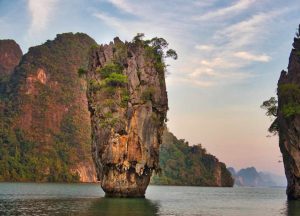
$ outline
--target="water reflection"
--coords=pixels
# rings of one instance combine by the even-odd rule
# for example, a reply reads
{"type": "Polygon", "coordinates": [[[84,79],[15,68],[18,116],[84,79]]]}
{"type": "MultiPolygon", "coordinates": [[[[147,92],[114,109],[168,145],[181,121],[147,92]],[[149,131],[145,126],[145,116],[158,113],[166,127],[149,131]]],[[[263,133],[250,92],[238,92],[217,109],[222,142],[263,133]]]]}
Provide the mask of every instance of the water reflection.
{"type": "Polygon", "coordinates": [[[138,199],[130,198],[132,199],[112,198],[102,198],[92,203],[91,207],[87,213],[91,215],[101,215],[120,216],[118,215],[127,216],[137,215],[144,216],[148,216],[157,215],[159,207],[158,204],[147,199],[138,199]]]}
{"type": "Polygon", "coordinates": [[[125,199],[103,198],[86,198],[84,199],[0,199],[0,215],[52,215],[74,215],[95,216],[93,215],[125,216],[134,215],[147,216],[158,215],[158,204],[146,199],[125,199]]]}
{"type": "Polygon", "coordinates": [[[288,216],[299,216],[300,214],[300,201],[287,201],[286,205],[287,209],[286,214],[288,216]]]}

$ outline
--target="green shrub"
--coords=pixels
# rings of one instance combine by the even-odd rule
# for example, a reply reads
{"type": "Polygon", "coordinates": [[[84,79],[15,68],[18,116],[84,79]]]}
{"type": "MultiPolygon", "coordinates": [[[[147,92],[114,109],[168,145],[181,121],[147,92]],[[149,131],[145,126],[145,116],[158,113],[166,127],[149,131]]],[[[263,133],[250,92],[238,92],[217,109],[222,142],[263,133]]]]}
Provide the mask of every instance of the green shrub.
{"type": "Polygon", "coordinates": [[[128,90],[124,88],[121,93],[121,105],[122,107],[126,107],[128,102],[129,102],[130,98],[130,96],[128,90]]]}
{"type": "Polygon", "coordinates": [[[114,125],[118,122],[118,118],[113,117],[113,114],[110,112],[106,112],[108,113],[105,113],[102,119],[101,119],[99,124],[101,128],[114,127],[114,125]]]}
{"type": "Polygon", "coordinates": [[[80,77],[82,77],[87,74],[87,71],[84,69],[83,68],[79,68],[78,71],[79,78],[80,77]]]}
{"type": "Polygon", "coordinates": [[[113,72],[114,73],[112,73],[104,80],[106,84],[106,85],[113,86],[122,86],[127,83],[127,76],[125,75],[113,72]]]}
{"type": "Polygon", "coordinates": [[[299,85],[291,83],[287,83],[289,84],[281,84],[279,87],[279,94],[285,96],[283,95],[295,96],[299,95],[300,97],[300,89],[299,85]]]}
{"type": "Polygon", "coordinates": [[[285,117],[288,117],[293,116],[299,114],[300,114],[300,104],[292,103],[287,103],[289,104],[285,104],[283,107],[282,112],[285,117]]]}
{"type": "Polygon", "coordinates": [[[105,87],[105,83],[104,81],[100,81],[96,80],[92,79],[94,80],[90,80],[89,85],[89,89],[92,91],[96,91],[100,90],[104,85],[105,87]]]}
{"type": "Polygon", "coordinates": [[[103,68],[98,69],[95,71],[100,73],[102,78],[104,78],[104,79],[109,77],[112,73],[121,74],[122,74],[123,70],[123,68],[120,64],[114,63],[113,62],[111,63],[106,64],[103,68]]]}

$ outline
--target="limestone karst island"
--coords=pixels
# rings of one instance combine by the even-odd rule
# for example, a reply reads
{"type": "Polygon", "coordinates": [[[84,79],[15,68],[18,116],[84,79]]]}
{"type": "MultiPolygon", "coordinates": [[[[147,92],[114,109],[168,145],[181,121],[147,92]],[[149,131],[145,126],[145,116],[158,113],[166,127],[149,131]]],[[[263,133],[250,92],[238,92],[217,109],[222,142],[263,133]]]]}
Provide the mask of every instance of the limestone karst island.
{"type": "Polygon", "coordinates": [[[111,216],[169,216],[211,215],[216,216],[297,216],[300,212],[300,3],[293,0],[279,1],[236,0],[230,1],[212,0],[173,1],[115,0],[24,0],[10,1],[0,0],[0,216],[36,215],[51,216],[61,215],[88,216],[106,215],[111,216]]]}

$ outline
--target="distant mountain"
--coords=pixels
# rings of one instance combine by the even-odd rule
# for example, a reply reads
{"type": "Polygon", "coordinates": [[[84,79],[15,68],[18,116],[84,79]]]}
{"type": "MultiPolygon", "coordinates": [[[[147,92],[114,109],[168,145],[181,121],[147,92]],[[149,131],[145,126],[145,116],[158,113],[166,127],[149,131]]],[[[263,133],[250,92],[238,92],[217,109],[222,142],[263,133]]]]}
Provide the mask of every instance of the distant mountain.
{"type": "Polygon", "coordinates": [[[259,187],[282,187],[286,186],[286,180],[284,176],[280,176],[272,173],[266,172],[258,172],[255,167],[250,167],[242,169],[237,172],[236,172],[234,168],[230,167],[229,166],[228,170],[234,178],[235,182],[233,183],[237,186],[259,187]]]}

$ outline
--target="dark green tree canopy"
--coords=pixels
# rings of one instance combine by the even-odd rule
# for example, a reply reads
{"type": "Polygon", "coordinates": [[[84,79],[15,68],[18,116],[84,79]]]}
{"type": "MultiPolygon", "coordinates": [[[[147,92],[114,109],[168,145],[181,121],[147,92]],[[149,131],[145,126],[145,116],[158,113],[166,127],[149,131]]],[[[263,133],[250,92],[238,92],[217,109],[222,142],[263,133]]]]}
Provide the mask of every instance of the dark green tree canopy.
{"type": "Polygon", "coordinates": [[[271,98],[267,100],[262,103],[261,108],[266,110],[266,115],[272,118],[273,121],[268,129],[268,131],[274,135],[276,135],[278,131],[278,123],[277,119],[278,103],[277,99],[275,97],[271,97],[271,98]]]}
{"type": "Polygon", "coordinates": [[[277,104],[278,102],[276,98],[275,97],[271,97],[271,98],[267,100],[262,103],[261,108],[266,110],[266,115],[272,117],[276,117],[277,115],[277,104]]]}

